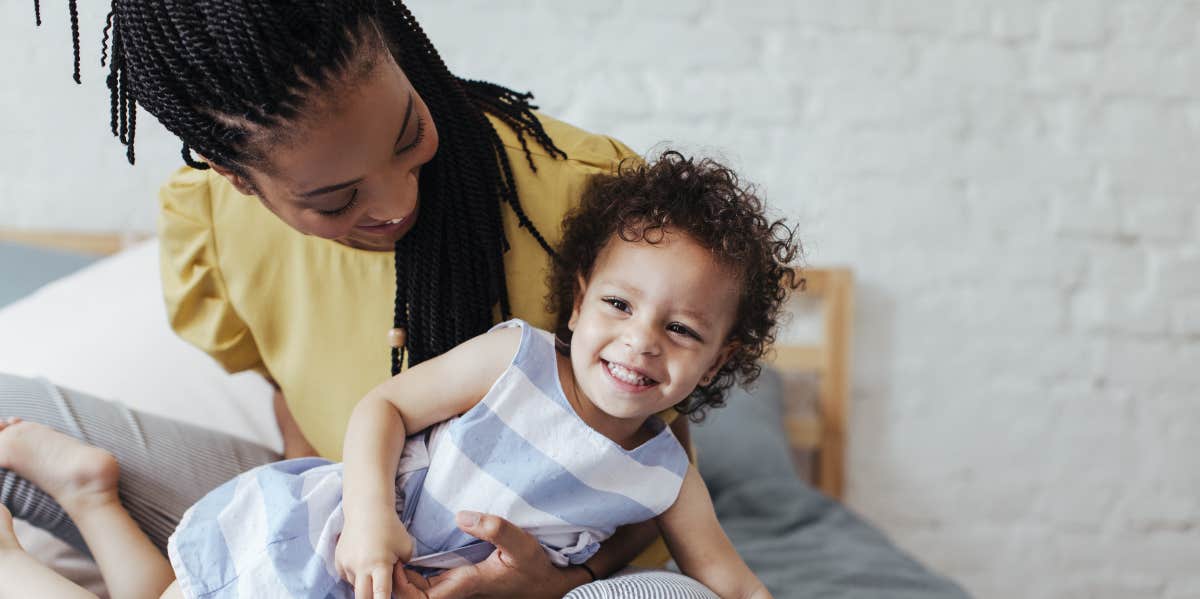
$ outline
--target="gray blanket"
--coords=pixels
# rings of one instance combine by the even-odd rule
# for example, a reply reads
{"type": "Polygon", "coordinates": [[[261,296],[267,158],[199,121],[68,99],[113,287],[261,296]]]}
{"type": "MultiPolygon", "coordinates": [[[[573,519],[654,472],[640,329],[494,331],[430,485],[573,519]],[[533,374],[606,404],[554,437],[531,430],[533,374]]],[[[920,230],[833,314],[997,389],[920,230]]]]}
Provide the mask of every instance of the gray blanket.
{"type": "Polygon", "coordinates": [[[795,476],[785,435],[781,427],[781,382],[778,374],[766,368],[751,394],[739,389],[729,395],[726,407],[711,411],[707,421],[692,428],[700,472],[710,489],[718,517],[741,555],[777,598],[898,599],[966,599],[966,593],[954,583],[935,574],[893,545],[881,532],[845,507],[812,488],[795,476]]]}

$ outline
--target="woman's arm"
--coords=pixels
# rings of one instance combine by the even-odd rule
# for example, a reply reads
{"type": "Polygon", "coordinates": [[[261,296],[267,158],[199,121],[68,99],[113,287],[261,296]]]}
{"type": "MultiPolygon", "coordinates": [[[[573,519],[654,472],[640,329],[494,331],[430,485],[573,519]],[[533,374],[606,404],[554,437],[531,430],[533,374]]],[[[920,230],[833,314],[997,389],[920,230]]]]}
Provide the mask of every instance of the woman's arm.
{"type": "Polygon", "coordinates": [[[276,385],[273,396],[274,412],[279,430],[283,441],[283,459],[290,459],[302,457],[318,456],[317,451],[307,440],[300,429],[293,416],[280,389],[276,385]]]}
{"type": "Polygon", "coordinates": [[[658,522],[671,553],[683,573],[701,582],[723,599],[770,598],[770,593],[739,556],[718,522],[709,494],[696,468],[692,466],[688,469],[678,498],[673,506],[659,516],[658,522]]]}

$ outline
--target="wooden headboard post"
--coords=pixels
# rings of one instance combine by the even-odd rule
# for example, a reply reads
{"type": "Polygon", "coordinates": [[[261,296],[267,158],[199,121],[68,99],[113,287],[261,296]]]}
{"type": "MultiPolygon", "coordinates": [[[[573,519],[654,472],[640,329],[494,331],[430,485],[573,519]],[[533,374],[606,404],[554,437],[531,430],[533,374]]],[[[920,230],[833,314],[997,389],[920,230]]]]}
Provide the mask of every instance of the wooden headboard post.
{"type": "Polygon", "coordinates": [[[108,255],[113,254],[135,243],[151,237],[149,233],[129,233],[125,234],[94,232],[35,230],[0,229],[0,241],[16,243],[81,254],[98,255],[108,255]]]}
{"type": "Polygon", "coordinates": [[[802,272],[806,285],[802,295],[819,300],[822,305],[822,337],[816,344],[806,345],[778,344],[775,349],[772,364],[784,371],[801,371],[815,374],[819,383],[816,420],[795,415],[786,416],[785,425],[791,442],[797,447],[815,450],[813,484],[832,498],[842,499],[845,488],[845,460],[849,397],[849,383],[853,306],[853,273],[847,268],[810,268],[802,272]]]}

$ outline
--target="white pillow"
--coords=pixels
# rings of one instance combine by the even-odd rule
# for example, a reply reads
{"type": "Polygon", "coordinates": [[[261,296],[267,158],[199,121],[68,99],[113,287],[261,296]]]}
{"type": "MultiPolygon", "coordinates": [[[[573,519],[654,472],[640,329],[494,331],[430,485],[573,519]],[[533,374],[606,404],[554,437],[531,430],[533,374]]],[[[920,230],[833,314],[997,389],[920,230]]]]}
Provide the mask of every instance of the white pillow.
{"type": "Polygon", "coordinates": [[[125,404],[136,409],[216,429],[280,450],[283,445],[273,417],[271,388],[260,376],[249,372],[229,375],[211,357],[180,339],[169,327],[162,295],[157,243],[151,239],[49,284],[29,296],[0,309],[0,372],[29,376],[42,376],[57,384],[125,404]]]}
{"type": "MultiPolygon", "coordinates": [[[[255,373],[228,374],[206,354],[183,341],[169,328],[161,290],[157,242],[153,239],[75,272],[0,310],[0,371],[13,374],[44,377],[57,384],[126,404],[132,408],[223,431],[280,451],[283,444],[274,421],[271,386],[255,373]]],[[[103,587],[93,563],[45,533],[18,521],[17,533],[28,552],[69,578],[103,596],[103,587]]]]}

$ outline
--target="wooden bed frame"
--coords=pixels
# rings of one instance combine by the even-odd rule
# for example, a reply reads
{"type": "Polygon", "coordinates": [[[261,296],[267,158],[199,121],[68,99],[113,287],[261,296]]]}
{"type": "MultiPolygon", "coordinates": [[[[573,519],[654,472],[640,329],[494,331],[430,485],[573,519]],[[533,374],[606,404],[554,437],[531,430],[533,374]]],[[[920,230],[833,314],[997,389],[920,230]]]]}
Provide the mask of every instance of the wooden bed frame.
{"type": "Polygon", "coordinates": [[[784,426],[797,457],[810,460],[810,464],[798,464],[798,468],[818,488],[831,497],[842,500],[845,489],[845,455],[849,402],[849,382],[853,308],[853,274],[848,268],[806,268],[801,272],[805,280],[804,290],[797,294],[815,299],[820,304],[821,332],[817,340],[807,344],[777,343],[769,360],[783,374],[785,395],[790,392],[798,397],[785,398],[784,426]],[[795,387],[787,384],[788,379],[798,373],[808,375],[803,384],[814,388],[798,394],[795,387]],[[797,405],[788,399],[810,400],[812,405],[797,405]]]}
{"type": "MultiPolygon", "coordinates": [[[[769,361],[782,371],[786,379],[790,373],[805,373],[811,376],[808,384],[816,386],[813,405],[790,409],[786,412],[784,425],[796,454],[812,462],[798,465],[798,470],[807,474],[814,485],[832,498],[842,499],[845,487],[845,454],[849,397],[849,363],[853,308],[853,281],[851,272],[844,268],[809,268],[802,271],[806,283],[803,295],[818,300],[821,306],[822,331],[819,339],[811,344],[777,344],[769,361]]],[[[108,255],[152,235],[146,233],[115,234],[57,231],[0,229],[0,240],[29,245],[96,255],[108,255]]]]}

